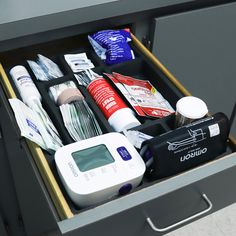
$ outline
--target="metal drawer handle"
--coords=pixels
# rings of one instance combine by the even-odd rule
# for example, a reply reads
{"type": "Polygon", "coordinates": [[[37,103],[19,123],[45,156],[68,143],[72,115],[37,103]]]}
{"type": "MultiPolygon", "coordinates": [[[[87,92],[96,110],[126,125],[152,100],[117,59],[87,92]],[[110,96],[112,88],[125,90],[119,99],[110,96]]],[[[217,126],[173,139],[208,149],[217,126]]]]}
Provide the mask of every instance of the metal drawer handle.
{"type": "Polygon", "coordinates": [[[212,209],[213,206],[212,203],[206,195],[207,194],[202,194],[202,197],[206,202],[208,206],[206,209],[187,218],[171,225],[164,228],[157,228],[149,217],[146,220],[151,228],[155,231],[158,232],[165,232],[170,230],[185,223],[194,219],[208,212],[212,209]]]}

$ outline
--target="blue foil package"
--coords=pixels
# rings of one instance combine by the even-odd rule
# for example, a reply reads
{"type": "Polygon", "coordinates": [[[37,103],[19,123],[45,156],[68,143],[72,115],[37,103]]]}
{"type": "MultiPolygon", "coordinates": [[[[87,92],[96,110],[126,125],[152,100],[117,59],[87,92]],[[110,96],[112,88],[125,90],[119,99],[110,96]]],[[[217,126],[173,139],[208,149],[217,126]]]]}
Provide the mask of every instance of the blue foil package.
{"type": "Polygon", "coordinates": [[[89,37],[96,41],[101,47],[108,49],[109,45],[115,42],[116,43],[122,43],[126,42],[126,43],[131,41],[131,36],[129,32],[125,30],[103,30],[96,33],[89,37]]]}
{"type": "Polygon", "coordinates": [[[88,38],[95,51],[100,58],[105,61],[106,64],[110,65],[115,64],[134,59],[135,57],[133,52],[128,43],[132,40],[129,32],[125,30],[104,30],[96,33],[90,36],[89,34],[88,38]]]}
{"type": "Polygon", "coordinates": [[[105,63],[109,65],[115,64],[131,60],[135,58],[133,51],[127,43],[119,43],[115,44],[114,44],[107,50],[106,55],[105,63]]]}

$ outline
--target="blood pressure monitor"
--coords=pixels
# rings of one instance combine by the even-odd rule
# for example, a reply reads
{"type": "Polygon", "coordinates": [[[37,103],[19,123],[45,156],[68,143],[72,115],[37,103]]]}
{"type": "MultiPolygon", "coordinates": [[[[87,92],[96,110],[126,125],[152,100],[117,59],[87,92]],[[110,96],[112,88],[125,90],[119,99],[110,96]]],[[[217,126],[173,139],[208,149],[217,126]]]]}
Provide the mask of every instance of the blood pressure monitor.
{"type": "Polygon", "coordinates": [[[76,205],[82,207],[92,205],[116,195],[128,193],[133,188],[139,185],[145,171],[145,164],[141,157],[125,136],[119,133],[110,133],[84,140],[64,146],[57,150],[55,154],[55,160],[59,175],[64,185],[67,192],[76,205]]]}

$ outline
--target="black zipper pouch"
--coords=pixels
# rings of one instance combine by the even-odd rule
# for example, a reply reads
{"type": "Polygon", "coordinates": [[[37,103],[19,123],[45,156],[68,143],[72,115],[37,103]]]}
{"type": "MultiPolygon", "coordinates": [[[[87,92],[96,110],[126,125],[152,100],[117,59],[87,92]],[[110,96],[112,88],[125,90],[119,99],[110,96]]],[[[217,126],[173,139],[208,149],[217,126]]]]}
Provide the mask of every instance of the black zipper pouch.
{"type": "Polygon", "coordinates": [[[177,174],[181,172],[213,159],[225,152],[227,147],[227,141],[230,127],[228,117],[222,113],[216,113],[215,115],[196,121],[188,125],[181,127],[158,136],[144,142],[142,146],[141,152],[140,152],[147,164],[147,169],[146,173],[147,177],[153,180],[166,177],[177,174]]]}

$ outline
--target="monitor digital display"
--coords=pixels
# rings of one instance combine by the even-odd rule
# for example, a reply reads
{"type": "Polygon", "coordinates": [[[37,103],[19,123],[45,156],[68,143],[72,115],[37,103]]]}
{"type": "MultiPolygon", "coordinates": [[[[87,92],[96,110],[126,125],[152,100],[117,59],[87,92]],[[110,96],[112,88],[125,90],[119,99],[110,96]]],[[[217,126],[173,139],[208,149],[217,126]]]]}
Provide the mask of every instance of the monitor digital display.
{"type": "Polygon", "coordinates": [[[76,164],[81,172],[83,172],[91,170],[114,162],[114,159],[109,151],[106,146],[107,145],[102,144],[96,146],[81,150],[77,151],[72,153],[72,156],[76,164]]]}

